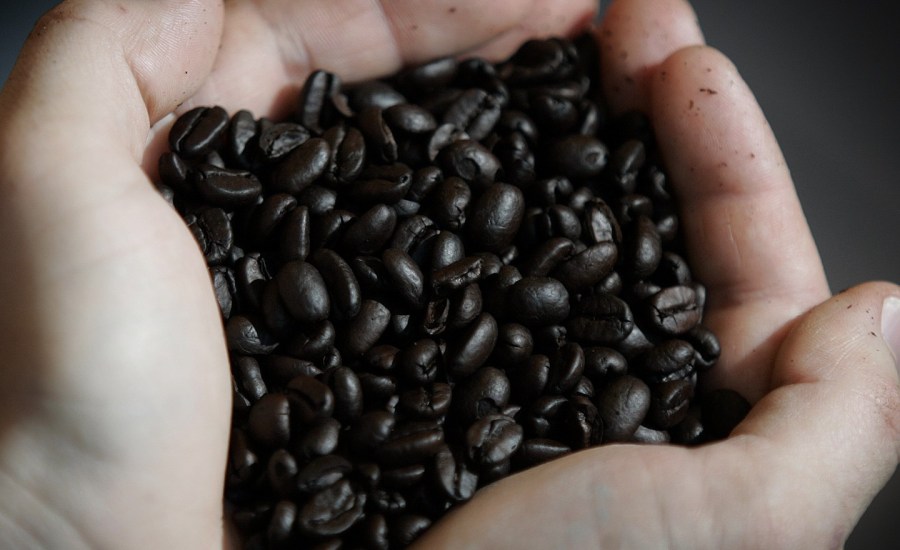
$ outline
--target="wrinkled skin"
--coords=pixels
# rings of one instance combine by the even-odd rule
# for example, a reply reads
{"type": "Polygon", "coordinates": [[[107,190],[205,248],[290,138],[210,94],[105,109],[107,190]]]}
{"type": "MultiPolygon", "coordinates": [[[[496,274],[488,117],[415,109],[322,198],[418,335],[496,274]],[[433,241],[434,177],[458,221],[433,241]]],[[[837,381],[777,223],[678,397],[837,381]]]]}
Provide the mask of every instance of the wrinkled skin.
{"type": "MultiPolygon", "coordinates": [[[[478,54],[499,60],[527,37],[574,33],[589,24],[596,8],[590,0],[501,0],[487,11],[475,0],[411,0],[133,1],[67,1],[38,22],[0,99],[0,320],[0,547],[189,548],[228,547],[233,541],[223,515],[222,496],[231,396],[227,353],[204,261],[186,227],[151,186],[152,169],[173,116],[193,106],[215,104],[274,117],[284,116],[307,72],[320,67],[357,81],[445,54],[478,54]]],[[[897,467],[900,448],[900,392],[894,354],[900,338],[895,284],[867,283],[832,297],[779,147],[749,89],[724,55],[706,46],[691,8],[681,0],[616,0],[596,34],[602,45],[606,87],[614,109],[640,108],[653,118],[670,176],[681,203],[690,261],[710,292],[707,324],[721,337],[723,356],[705,385],[737,388],[756,404],[748,417],[726,441],[695,449],[617,445],[585,451],[500,481],[436,525],[421,541],[421,547],[839,548],[869,502],[897,467]]]]}

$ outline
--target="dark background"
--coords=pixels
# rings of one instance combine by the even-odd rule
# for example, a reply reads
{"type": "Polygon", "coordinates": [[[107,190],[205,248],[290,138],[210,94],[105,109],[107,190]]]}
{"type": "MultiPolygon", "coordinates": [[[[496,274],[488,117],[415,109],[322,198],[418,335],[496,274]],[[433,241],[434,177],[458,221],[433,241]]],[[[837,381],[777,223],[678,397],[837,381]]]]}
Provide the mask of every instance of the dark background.
{"type": "MultiPolygon", "coordinates": [[[[900,281],[900,137],[900,2],[844,2],[816,0],[770,1],[721,0],[693,0],[708,42],[732,58],[758,98],[784,151],[834,292],[873,278],[900,281]]],[[[863,517],[846,546],[847,550],[900,549],[900,474],[896,474],[863,517]]],[[[38,0],[26,2],[4,2],[0,10],[0,82],[4,82],[24,39],[40,14],[57,2],[38,0]]]]}

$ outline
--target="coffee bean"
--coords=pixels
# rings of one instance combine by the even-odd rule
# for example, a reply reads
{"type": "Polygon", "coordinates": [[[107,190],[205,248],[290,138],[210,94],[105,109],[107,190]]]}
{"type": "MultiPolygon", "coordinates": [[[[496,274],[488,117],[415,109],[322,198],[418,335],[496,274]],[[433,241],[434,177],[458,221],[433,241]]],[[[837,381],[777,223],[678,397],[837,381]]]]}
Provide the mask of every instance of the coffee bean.
{"type": "Polygon", "coordinates": [[[626,373],[628,368],[628,363],[625,357],[615,349],[607,347],[598,346],[584,348],[585,358],[585,374],[596,382],[600,383],[606,377],[621,375],[626,373]]]}
{"type": "Polygon", "coordinates": [[[436,421],[430,420],[410,421],[397,425],[388,437],[376,450],[376,456],[381,464],[389,466],[403,466],[420,463],[432,457],[441,447],[444,443],[444,434],[442,429],[436,421]]]}
{"type": "Polygon", "coordinates": [[[703,308],[698,306],[696,293],[690,286],[673,286],[662,290],[650,297],[647,303],[647,314],[652,327],[668,335],[678,335],[686,332],[695,327],[700,321],[703,308]]]}
{"type": "Polygon", "coordinates": [[[496,320],[488,313],[483,313],[465,329],[461,333],[457,338],[448,343],[448,348],[444,358],[447,371],[454,376],[464,377],[472,373],[487,361],[492,352],[497,339],[498,327],[496,320]]]}
{"type": "Polygon", "coordinates": [[[366,154],[366,145],[364,136],[356,127],[339,124],[328,129],[322,137],[328,143],[331,154],[328,165],[323,175],[324,180],[335,187],[340,187],[355,180],[360,174],[365,166],[366,154]]]}
{"type": "Polygon", "coordinates": [[[670,442],[671,438],[668,432],[660,430],[655,430],[642,425],[637,428],[632,436],[632,441],[636,443],[649,444],[666,444],[670,442]]]}
{"type": "Polygon", "coordinates": [[[345,336],[341,341],[341,352],[348,357],[358,357],[375,344],[387,328],[390,320],[390,310],[382,304],[373,300],[366,299],[362,302],[359,313],[349,321],[345,330],[345,336]]]}
{"type": "Polygon", "coordinates": [[[451,329],[459,329],[467,326],[477,319],[483,310],[483,303],[481,289],[477,284],[471,284],[453,294],[450,301],[450,305],[448,313],[447,324],[451,329]]]}
{"type": "Polygon", "coordinates": [[[627,303],[621,299],[608,294],[598,294],[583,297],[576,307],[576,314],[569,322],[567,326],[573,337],[586,342],[602,344],[614,344],[621,341],[629,335],[634,328],[634,317],[627,303]]]}
{"type": "Polygon", "coordinates": [[[187,217],[188,226],[199,245],[208,265],[217,265],[225,261],[229,256],[234,243],[234,237],[230,219],[223,209],[217,208],[207,208],[200,209],[196,216],[187,217]]]}
{"type": "Polygon", "coordinates": [[[695,351],[689,343],[680,339],[670,339],[664,341],[641,354],[635,363],[635,370],[648,381],[660,383],[689,377],[693,371],[693,363],[695,355],[695,351]]]}
{"type": "Polygon", "coordinates": [[[285,261],[298,260],[305,260],[311,249],[311,230],[309,209],[305,206],[300,206],[290,211],[285,217],[281,227],[281,237],[278,248],[281,259],[285,261]]]}
{"type": "Polygon", "coordinates": [[[346,531],[364,515],[365,494],[355,492],[348,480],[342,479],[313,495],[302,507],[297,513],[296,522],[296,527],[304,534],[317,537],[324,537],[342,534],[346,531]]]}
{"type": "Polygon", "coordinates": [[[404,548],[408,546],[414,541],[431,526],[432,522],[428,517],[420,515],[408,514],[402,514],[394,519],[391,523],[390,531],[391,538],[397,547],[404,548]]]}
{"type": "Polygon", "coordinates": [[[464,180],[458,177],[449,177],[436,185],[429,197],[430,216],[441,229],[459,230],[466,222],[466,213],[472,194],[470,188],[464,180]]]}
{"type": "MultiPolygon", "coordinates": [[[[347,433],[347,444],[354,454],[365,456],[371,455],[388,439],[396,424],[396,418],[389,411],[370,409],[354,422],[347,433]]],[[[369,394],[365,393],[367,399],[369,394]]]]}
{"type": "Polygon", "coordinates": [[[335,402],[333,393],[328,386],[316,379],[306,375],[299,375],[290,381],[287,386],[287,397],[291,405],[291,415],[296,417],[301,424],[309,424],[318,419],[330,417],[334,410],[335,402]]]}
{"type": "Polygon", "coordinates": [[[430,238],[435,238],[438,232],[434,222],[431,218],[423,215],[413,215],[405,219],[398,222],[395,231],[387,245],[390,248],[396,248],[408,253],[414,250],[419,245],[430,238]]]}
{"type": "Polygon", "coordinates": [[[296,459],[286,449],[278,449],[272,453],[267,465],[266,476],[269,484],[276,493],[282,497],[292,497],[296,492],[296,484],[295,480],[298,472],[298,467],[296,459]]]}
{"type": "Polygon", "coordinates": [[[382,261],[389,278],[396,293],[411,307],[418,309],[424,306],[424,294],[425,286],[424,277],[418,266],[408,254],[401,249],[389,248],[382,253],[382,261]]]}
{"type": "Polygon", "coordinates": [[[557,279],[546,277],[524,277],[510,287],[507,300],[511,315],[517,321],[527,326],[555,324],[565,320],[570,313],[569,294],[565,286],[557,279]]]}
{"type": "Polygon", "coordinates": [[[651,220],[645,216],[639,216],[631,225],[626,233],[623,244],[625,264],[629,273],[636,279],[642,279],[650,277],[658,266],[662,256],[661,241],[655,226],[651,220]]]}
{"type": "Polygon", "coordinates": [[[453,142],[442,149],[437,159],[445,174],[452,176],[456,176],[480,186],[486,186],[493,182],[497,172],[501,167],[498,159],[485,147],[478,142],[470,139],[462,139],[453,142]]]}
{"type": "Polygon", "coordinates": [[[270,353],[278,347],[278,343],[263,328],[259,322],[255,322],[246,316],[234,315],[225,323],[225,333],[229,349],[233,352],[245,355],[257,355],[270,353]]]}
{"type": "Polygon", "coordinates": [[[602,389],[596,399],[597,406],[604,429],[603,441],[628,441],[644,420],[650,407],[651,397],[650,390],[644,382],[633,376],[625,375],[611,380],[609,384],[602,389]]]}
{"type": "Polygon", "coordinates": [[[276,275],[279,294],[290,314],[303,323],[313,323],[324,320],[328,317],[331,305],[329,294],[324,280],[318,270],[310,264],[302,261],[295,260],[284,264],[276,275]]]}
{"type": "Polygon", "coordinates": [[[289,500],[281,500],[275,506],[266,533],[266,539],[269,545],[276,547],[286,542],[290,536],[293,530],[297,515],[297,508],[295,503],[289,500]]]}
{"type": "Polygon", "coordinates": [[[337,205],[338,199],[337,192],[332,189],[317,184],[313,184],[303,188],[296,196],[297,204],[308,208],[311,215],[322,215],[334,209],[337,205]]]}
{"type": "Polygon", "coordinates": [[[714,439],[721,439],[727,437],[733,430],[749,413],[751,406],[747,400],[734,390],[724,389],[718,389],[701,396],[701,408],[706,434],[714,439]]]}
{"type": "Polygon", "coordinates": [[[378,251],[389,241],[396,225],[397,219],[396,211],[384,204],[378,204],[368,210],[350,224],[343,238],[343,246],[359,254],[372,254],[378,251]]]}
{"type": "Polygon", "coordinates": [[[494,466],[509,460],[522,443],[523,433],[522,426],[516,424],[512,418],[499,414],[490,414],[481,418],[471,425],[466,433],[466,442],[469,459],[481,466],[494,466]]]}
{"type": "Polygon", "coordinates": [[[545,355],[537,354],[531,356],[524,362],[518,366],[510,374],[512,395],[515,402],[526,404],[535,400],[543,393],[549,380],[550,366],[550,359],[545,355]]]}
{"type": "Polygon", "coordinates": [[[334,453],[338,446],[342,427],[339,421],[331,417],[315,419],[306,429],[304,433],[293,443],[291,449],[294,455],[305,460],[334,453]]]}
{"type": "Polygon", "coordinates": [[[268,393],[266,384],[262,376],[259,363],[255,358],[246,356],[239,356],[234,359],[234,367],[235,377],[238,382],[239,387],[248,398],[254,402],[258,400],[268,393]]]}
{"type": "Polygon", "coordinates": [[[576,293],[584,290],[600,282],[612,271],[617,259],[617,248],[612,242],[602,242],[590,246],[583,251],[572,256],[558,265],[550,275],[559,280],[570,291],[576,293]]]}
{"type": "Polygon", "coordinates": [[[285,446],[290,438],[290,407],[287,396],[281,393],[271,393],[263,396],[252,406],[248,419],[249,432],[255,440],[270,448],[276,448],[285,446]]]}
{"type": "Polygon", "coordinates": [[[362,205],[382,203],[390,205],[394,205],[406,195],[412,184],[412,172],[408,165],[399,162],[386,166],[381,166],[366,168],[360,175],[358,180],[347,185],[342,191],[347,199],[362,205]]]}
{"type": "Polygon", "coordinates": [[[477,370],[457,386],[454,396],[454,405],[461,422],[466,426],[478,419],[491,414],[500,413],[509,401],[511,390],[509,381],[504,372],[494,367],[487,366],[477,370]]]}
{"type": "Polygon", "coordinates": [[[344,365],[327,371],[326,378],[327,382],[333,393],[335,402],[333,415],[344,425],[348,425],[362,414],[364,405],[362,388],[359,378],[354,370],[344,365]]]}
{"type": "Polygon", "coordinates": [[[301,125],[290,122],[281,122],[266,126],[259,132],[257,143],[260,155],[267,162],[272,162],[283,158],[304,143],[310,138],[310,132],[301,125]]]}
{"type": "Polygon", "coordinates": [[[601,173],[606,165],[608,154],[606,146],[599,140],[591,136],[575,134],[561,139],[551,146],[549,156],[553,163],[554,168],[563,176],[576,180],[595,177],[601,173]]]}
{"type": "Polygon", "coordinates": [[[574,449],[583,449],[600,443],[603,438],[603,424],[597,407],[592,403],[591,399],[583,396],[577,396],[568,400],[561,410],[561,421],[563,428],[564,439],[574,449]]]}
{"type": "Polygon", "coordinates": [[[474,494],[478,485],[478,475],[467,468],[462,457],[456,457],[449,448],[444,447],[434,455],[433,469],[437,487],[448,500],[455,503],[468,501],[474,494]]]}
{"type": "Polygon", "coordinates": [[[438,373],[441,359],[441,354],[438,344],[430,338],[426,338],[417,341],[397,355],[397,366],[406,379],[418,385],[423,385],[434,381],[438,373]]]}
{"type": "Polygon", "coordinates": [[[236,284],[233,272],[229,268],[222,266],[218,266],[209,269],[210,276],[218,305],[223,318],[230,317],[235,298],[236,290],[236,284]]]}
{"type": "Polygon", "coordinates": [[[406,103],[400,103],[384,109],[383,114],[384,119],[394,133],[419,134],[423,134],[433,131],[437,126],[434,116],[427,110],[417,105],[406,103]]]}
{"type": "Polygon", "coordinates": [[[229,117],[226,111],[221,107],[197,107],[186,112],[175,121],[169,133],[169,145],[173,151],[187,158],[196,158],[209,154],[217,147],[224,136],[229,123],[229,117]]]}
{"type": "Polygon", "coordinates": [[[534,251],[522,268],[523,275],[533,277],[547,277],[559,264],[568,259],[573,255],[575,247],[573,241],[567,238],[561,237],[555,237],[547,240],[540,244],[534,251]]]}
{"type": "Polygon", "coordinates": [[[457,61],[452,57],[442,57],[406,70],[397,77],[398,83],[404,88],[410,90],[414,93],[423,94],[443,88],[451,82],[456,74],[457,68],[457,61]]]}
{"type": "Polygon", "coordinates": [[[311,138],[300,145],[285,156],[277,165],[272,174],[271,183],[276,189],[295,195],[311,184],[323,174],[328,166],[331,155],[330,147],[324,139],[318,138],[311,138]]]}
{"type": "Polygon", "coordinates": [[[668,429],[680,423],[686,416],[694,392],[694,388],[690,381],[685,379],[680,379],[651,386],[651,402],[646,421],[646,425],[663,430],[668,429]]]}
{"type": "Polygon", "coordinates": [[[446,415],[450,408],[452,393],[452,385],[436,381],[430,388],[423,387],[407,390],[399,396],[398,407],[403,413],[415,419],[436,420],[446,415]]]}
{"type": "Polygon", "coordinates": [[[718,359],[721,353],[721,348],[718,340],[713,332],[701,324],[696,325],[679,337],[690,343],[695,350],[695,355],[694,366],[697,371],[705,371],[712,367],[718,359]]]}
{"type": "Polygon", "coordinates": [[[445,295],[451,292],[461,289],[478,280],[482,277],[482,272],[483,260],[475,256],[468,256],[432,273],[432,287],[435,294],[440,295],[445,295]]]}
{"type": "Polygon", "coordinates": [[[283,355],[277,355],[273,354],[261,358],[260,367],[263,373],[264,377],[276,386],[283,387],[293,378],[302,374],[307,376],[314,377],[318,376],[322,371],[311,363],[311,362],[283,355]]]}
{"type": "Polygon", "coordinates": [[[377,107],[382,109],[386,109],[394,105],[406,102],[406,98],[389,84],[378,80],[372,80],[353,85],[348,92],[348,100],[353,110],[359,112],[368,107],[377,107]]]}
{"type": "Polygon", "coordinates": [[[344,457],[337,455],[330,454],[317,457],[310,461],[297,472],[295,479],[295,484],[298,491],[303,494],[314,494],[344,479],[353,469],[352,464],[344,457]]]}
{"type": "Polygon", "coordinates": [[[324,127],[328,125],[328,120],[332,116],[334,107],[332,103],[335,97],[340,93],[341,83],[340,79],[337,75],[320,70],[312,72],[307,78],[300,93],[300,99],[297,112],[297,116],[302,125],[318,134],[322,132],[324,127]]]}
{"type": "Polygon", "coordinates": [[[367,107],[358,112],[358,120],[359,128],[365,137],[367,149],[375,158],[384,163],[392,163],[398,161],[398,152],[397,143],[392,131],[384,119],[382,109],[375,107],[367,107]]]}
{"type": "MultiPolygon", "coordinates": [[[[384,513],[367,513],[361,524],[360,537],[362,544],[367,548],[374,550],[389,550],[390,546],[390,542],[388,536],[388,525],[384,513]]],[[[371,502],[372,498],[367,498],[367,502],[371,502]]]]}
{"type": "Polygon", "coordinates": [[[467,231],[470,238],[480,249],[492,252],[498,252],[507,247],[513,242],[523,218],[524,212],[524,198],[521,191],[515,186],[502,183],[496,183],[489,186],[483,194],[475,200],[472,210],[471,218],[467,226],[467,231]]]}
{"type": "Polygon", "coordinates": [[[339,255],[331,250],[323,248],[317,251],[309,260],[321,275],[325,285],[328,288],[332,315],[339,320],[351,319],[359,313],[362,301],[360,285],[350,265],[339,255]]]}
{"type": "Polygon", "coordinates": [[[500,117],[501,113],[501,105],[495,96],[482,89],[473,88],[466,91],[452,104],[444,115],[443,120],[444,124],[452,124],[457,128],[464,131],[474,140],[482,140],[490,134],[500,117]]]}
{"type": "Polygon", "coordinates": [[[250,111],[244,110],[238,110],[231,118],[228,128],[224,146],[228,155],[228,158],[242,168],[252,168],[254,161],[251,145],[257,137],[257,122],[250,111]]]}
{"type": "Polygon", "coordinates": [[[548,384],[546,390],[551,393],[563,394],[572,389],[581,377],[584,371],[585,363],[585,356],[584,351],[578,343],[567,343],[558,349],[551,360],[548,384]]]}

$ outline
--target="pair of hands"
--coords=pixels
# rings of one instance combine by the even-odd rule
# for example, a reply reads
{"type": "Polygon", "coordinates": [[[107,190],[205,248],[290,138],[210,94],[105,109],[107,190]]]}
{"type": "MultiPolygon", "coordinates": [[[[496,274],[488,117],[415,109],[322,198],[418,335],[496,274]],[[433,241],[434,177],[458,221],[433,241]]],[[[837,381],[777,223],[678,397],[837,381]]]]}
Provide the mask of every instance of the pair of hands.
{"type": "MultiPolygon", "coordinates": [[[[278,118],[289,110],[306,73],[322,67],[353,81],[392,72],[404,65],[455,52],[502,58],[529,36],[572,33],[590,23],[597,5],[591,0],[505,0],[486,9],[474,0],[363,2],[352,0],[268,1],[167,0],[120,3],[100,0],[69,0],[39,21],[0,97],[0,349],[0,547],[183,548],[228,547],[232,540],[221,509],[231,397],[227,351],[203,259],[185,225],[156,192],[149,179],[173,112],[212,103],[278,118]]],[[[900,401],[896,357],[900,349],[900,287],[871,282],[832,297],[779,147],[751,93],[727,58],[705,45],[691,7],[682,0],[615,0],[599,29],[606,90],[614,110],[637,108],[651,114],[682,209],[683,228],[696,277],[708,287],[707,325],[721,337],[723,355],[705,383],[737,389],[756,405],[727,441],[695,449],[617,445],[581,452],[496,483],[431,529],[421,540],[421,547],[838,548],[900,461],[900,401]]]]}

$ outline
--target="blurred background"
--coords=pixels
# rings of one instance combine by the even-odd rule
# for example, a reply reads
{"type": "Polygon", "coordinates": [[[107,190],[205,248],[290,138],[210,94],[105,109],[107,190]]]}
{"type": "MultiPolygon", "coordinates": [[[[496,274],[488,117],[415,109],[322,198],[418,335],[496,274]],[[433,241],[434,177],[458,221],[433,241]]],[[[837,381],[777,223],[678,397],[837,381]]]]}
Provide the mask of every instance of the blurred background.
{"type": "MultiPolygon", "coordinates": [[[[867,280],[882,279],[900,282],[900,2],[854,2],[807,0],[749,2],[742,0],[693,0],[708,43],[725,52],[733,60],[757,96],[784,151],[834,292],[867,280]]],[[[863,517],[846,545],[847,550],[900,549],[900,474],[896,474],[863,517]]],[[[5,81],[22,43],[39,16],[57,2],[46,0],[3,2],[0,8],[0,83],[5,81]]]]}

